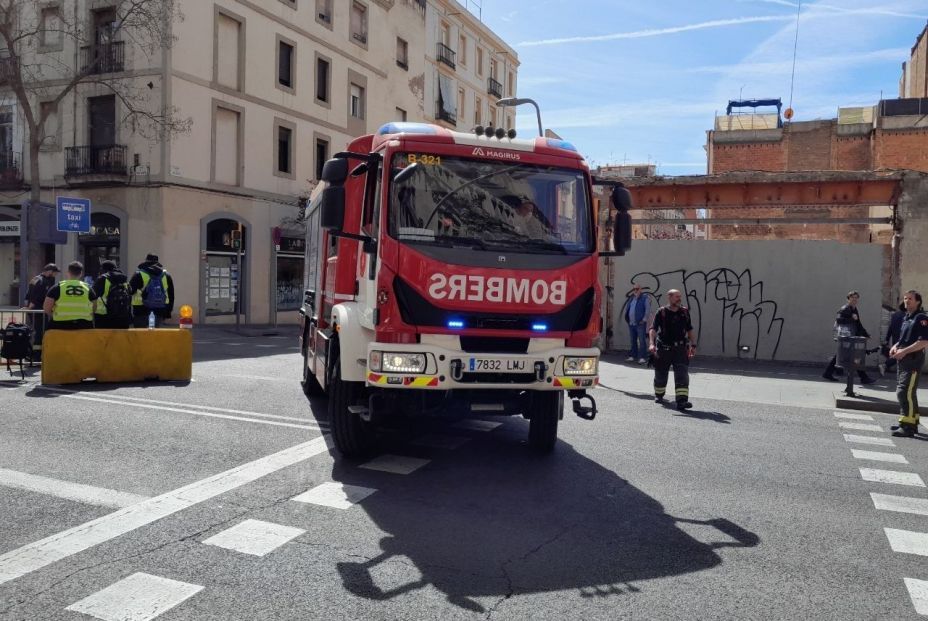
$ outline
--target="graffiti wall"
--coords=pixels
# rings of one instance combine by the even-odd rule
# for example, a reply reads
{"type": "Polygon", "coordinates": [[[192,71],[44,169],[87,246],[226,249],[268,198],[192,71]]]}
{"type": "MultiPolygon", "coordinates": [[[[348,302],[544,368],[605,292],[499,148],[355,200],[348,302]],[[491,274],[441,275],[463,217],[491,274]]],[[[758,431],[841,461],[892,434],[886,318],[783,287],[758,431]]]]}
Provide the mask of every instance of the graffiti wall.
{"type": "Polygon", "coordinates": [[[861,293],[860,314],[865,327],[876,337],[879,333],[882,259],[881,246],[873,244],[844,244],[828,241],[736,241],[636,240],[629,255],[616,259],[612,349],[628,350],[629,334],[624,312],[634,283],[638,283],[651,299],[652,314],[665,302],[668,289],[679,289],[690,311],[701,354],[764,360],[825,361],[833,353],[832,327],[836,311],[845,301],[847,291],[856,290],[861,293]]]}

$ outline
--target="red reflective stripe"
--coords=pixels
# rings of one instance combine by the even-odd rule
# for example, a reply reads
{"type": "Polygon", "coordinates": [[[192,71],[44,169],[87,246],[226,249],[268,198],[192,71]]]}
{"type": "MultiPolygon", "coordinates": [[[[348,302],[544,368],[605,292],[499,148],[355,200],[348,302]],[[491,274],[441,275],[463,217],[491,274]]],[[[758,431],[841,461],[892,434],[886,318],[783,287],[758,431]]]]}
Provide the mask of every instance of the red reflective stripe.
{"type": "Polygon", "coordinates": [[[438,378],[432,378],[428,385],[430,387],[434,387],[439,385],[439,383],[438,378]]]}

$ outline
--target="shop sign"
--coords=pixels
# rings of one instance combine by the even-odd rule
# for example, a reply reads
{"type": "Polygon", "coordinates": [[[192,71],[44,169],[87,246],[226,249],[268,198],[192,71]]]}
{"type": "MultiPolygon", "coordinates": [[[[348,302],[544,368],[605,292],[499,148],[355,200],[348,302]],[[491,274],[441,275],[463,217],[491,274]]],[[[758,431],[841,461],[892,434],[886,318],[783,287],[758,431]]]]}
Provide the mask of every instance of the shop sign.
{"type": "Polygon", "coordinates": [[[0,237],[20,237],[20,222],[16,221],[0,221],[0,237]]]}
{"type": "Polygon", "coordinates": [[[280,238],[279,247],[280,252],[303,254],[305,252],[306,244],[305,238],[299,237],[288,237],[284,236],[280,238]]]}
{"type": "Polygon", "coordinates": [[[91,221],[90,217],[91,205],[90,199],[58,196],[56,200],[57,222],[57,231],[70,232],[86,233],[90,231],[91,221]]]}

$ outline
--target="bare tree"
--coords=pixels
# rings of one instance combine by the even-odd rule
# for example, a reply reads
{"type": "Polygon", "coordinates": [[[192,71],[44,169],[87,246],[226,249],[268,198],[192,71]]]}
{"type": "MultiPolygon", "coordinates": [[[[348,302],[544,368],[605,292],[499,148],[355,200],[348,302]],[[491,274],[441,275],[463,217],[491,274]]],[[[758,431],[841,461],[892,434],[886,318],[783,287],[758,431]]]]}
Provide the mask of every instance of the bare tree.
{"type": "MultiPolygon", "coordinates": [[[[174,106],[164,108],[149,95],[153,83],[144,84],[137,78],[123,72],[121,63],[116,63],[116,43],[129,48],[137,55],[135,65],[143,64],[174,44],[173,24],[182,18],[177,0],[113,0],[108,8],[109,16],[104,23],[88,23],[85,1],[72,0],[51,6],[43,0],[0,0],[0,78],[15,96],[24,125],[28,150],[28,168],[30,179],[30,205],[38,205],[41,199],[40,150],[53,133],[46,130],[49,117],[68,96],[77,93],[84,85],[100,87],[116,96],[124,113],[119,120],[136,134],[155,141],[168,139],[172,134],[189,130],[191,120],[180,118],[174,106]]],[[[34,243],[23,249],[24,260],[28,256],[29,273],[37,273],[42,261],[41,247],[34,243]]],[[[33,237],[31,229],[26,235],[33,237]]]]}

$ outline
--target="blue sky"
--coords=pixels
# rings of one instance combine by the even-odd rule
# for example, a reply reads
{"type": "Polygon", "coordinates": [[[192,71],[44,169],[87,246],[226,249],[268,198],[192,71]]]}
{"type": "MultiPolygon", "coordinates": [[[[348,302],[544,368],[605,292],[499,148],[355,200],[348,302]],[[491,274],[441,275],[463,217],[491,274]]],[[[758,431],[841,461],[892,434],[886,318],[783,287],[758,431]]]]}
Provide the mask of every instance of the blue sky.
{"type": "MultiPolygon", "coordinates": [[[[518,95],[536,99],[542,107],[544,125],[575,143],[591,164],[657,162],[661,174],[697,174],[705,172],[705,130],[712,128],[715,112],[723,113],[728,99],[778,97],[789,103],[797,4],[789,0],[483,0],[483,21],[516,49],[520,58],[518,95]]],[[[839,106],[874,105],[881,97],[897,97],[901,66],[928,18],[928,0],[827,0],[802,3],[793,104],[796,121],[835,117],[839,106]]],[[[534,111],[524,108],[519,111],[518,128],[523,136],[534,132],[534,111]]]]}

